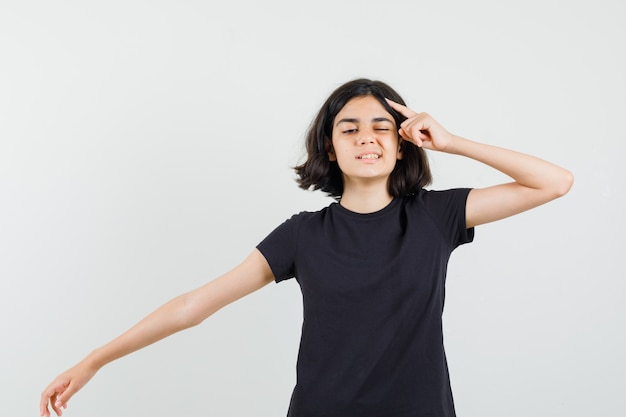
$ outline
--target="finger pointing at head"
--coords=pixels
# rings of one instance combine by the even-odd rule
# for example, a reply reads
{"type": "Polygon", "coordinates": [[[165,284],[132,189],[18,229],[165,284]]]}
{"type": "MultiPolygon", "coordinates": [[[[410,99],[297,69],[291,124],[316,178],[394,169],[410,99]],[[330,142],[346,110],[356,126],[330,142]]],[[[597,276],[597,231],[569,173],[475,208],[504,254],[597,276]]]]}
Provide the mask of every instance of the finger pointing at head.
{"type": "Polygon", "coordinates": [[[414,116],[418,115],[418,113],[403,105],[399,103],[393,101],[387,98],[386,100],[390,106],[392,108],[404,116],[408,118],[414,117],[414,116]]]}

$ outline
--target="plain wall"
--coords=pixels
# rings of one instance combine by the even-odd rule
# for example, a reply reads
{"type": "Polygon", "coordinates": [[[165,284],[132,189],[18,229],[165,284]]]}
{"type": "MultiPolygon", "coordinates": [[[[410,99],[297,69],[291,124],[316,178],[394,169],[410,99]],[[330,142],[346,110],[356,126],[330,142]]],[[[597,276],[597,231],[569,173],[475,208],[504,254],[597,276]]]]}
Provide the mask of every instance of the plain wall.
{"type": "MultiPolygon", "coordinates": [[[[268,232],[294,213],[324,207],[330,198],[298,189],[291,167],[301,160],[304,132],[324,99],[342,82],[361,76],[387,81],[418,111],[428,111],[450,131],[466,137],[536,155],[570,169],[577,178],[573,190],[562,199],[507,220],[477,228],[475,242],[457,249],[450,263],[444,319],[447,352],[458,415],[466,417],[616,416],[626,410],[624,272],[624,176],[626,93],[626,3],[619,1],[432,2],[412,1],[227,1],[105,1],[2,1],[0,5],[0,391],[2,416],[36,416],[40,393],[55,376],[177,294],[196,287],[237,265],[268,232]]],[[[201,325],[107,366],[70,403],[65,416],[285,416],[293,384],[302,312],[298,285],[293,281],[271,285],[221,311],[201,325]]],[[[436,189],[461,186],[481,187],[508,180],[503,175],[464,158],[430,153],[436,189]]]]}

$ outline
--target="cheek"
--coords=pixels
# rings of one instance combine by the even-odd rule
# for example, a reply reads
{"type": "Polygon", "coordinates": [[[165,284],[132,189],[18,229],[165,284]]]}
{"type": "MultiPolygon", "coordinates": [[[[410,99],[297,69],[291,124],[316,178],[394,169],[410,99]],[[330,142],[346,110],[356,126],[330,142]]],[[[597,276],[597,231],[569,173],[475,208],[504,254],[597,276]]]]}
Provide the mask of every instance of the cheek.
{"type": "Polygon", "coordinates": [[[402,139],[396,136],[392,137],[390,137],[386,140],[387,146],[387,148],[396,152],[401,149],[401,147],[402,139]]]}
{"type": "Polygon", "coordinates": [[[339,164],[343,163],[347,161],[351,158],[346,151],[342,152],[342,149],[340,148],[337,149],[335,149],[335,155],[336,159],[339,164]]]}

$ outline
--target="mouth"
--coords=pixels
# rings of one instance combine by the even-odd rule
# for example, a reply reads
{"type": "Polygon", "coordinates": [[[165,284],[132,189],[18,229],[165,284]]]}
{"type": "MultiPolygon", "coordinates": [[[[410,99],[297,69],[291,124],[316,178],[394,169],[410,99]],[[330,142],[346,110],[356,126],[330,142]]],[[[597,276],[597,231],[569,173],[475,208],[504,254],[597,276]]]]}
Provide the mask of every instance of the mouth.
{"type": "Polygon", "coordinates": [[[381,156],[380,154],[374,153],[366,153],[368,154],[363,154],[356,156],[356,159],[363,160],[365,159],[370,160],[375,160],[380,158],[381,156]]]}

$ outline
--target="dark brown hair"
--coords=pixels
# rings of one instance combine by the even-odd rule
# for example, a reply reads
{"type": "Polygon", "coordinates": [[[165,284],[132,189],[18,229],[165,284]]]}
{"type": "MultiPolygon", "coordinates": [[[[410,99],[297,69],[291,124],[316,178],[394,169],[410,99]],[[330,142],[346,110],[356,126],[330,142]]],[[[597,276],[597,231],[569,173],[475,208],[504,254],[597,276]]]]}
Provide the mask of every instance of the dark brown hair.
{"type": "MultiPolygon", "coordinates": [[[[322,190],[335,199],[340,199],[343,192],[343,177],[337,162],[329,160],[326,143],[332,140],[333,123],[336,116],[349,101],[356,97],[371,96],[377,99],[388,113],[392,115],[398,128],[406,118],[390,107],[385,97],[404,105],[404,101],[396,91],[383,82],[366,79],[358,79],[346,83],[336,89],[329,97],[323,105],[307,131],[305,143],[307,155],[307,160],[294,168],[298,177],[297,181],[300,187],[304,189],[322,190]]],[[[398,160],[389,178],[389,193],[394,197],[410,195],[431,182],[432,178],[426,155],[424,150],[406,141],[402,141],[401,146],[403,158],[398,160]]]]}

